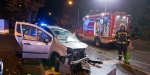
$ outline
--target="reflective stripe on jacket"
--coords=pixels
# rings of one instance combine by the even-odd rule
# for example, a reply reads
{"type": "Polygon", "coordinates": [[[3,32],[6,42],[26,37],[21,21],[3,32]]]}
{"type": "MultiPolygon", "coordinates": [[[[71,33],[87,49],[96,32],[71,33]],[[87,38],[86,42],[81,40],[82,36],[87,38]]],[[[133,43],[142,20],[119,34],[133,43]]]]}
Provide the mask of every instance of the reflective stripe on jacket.
{"type": "Polygon", "coordinates": [[[117,30],[115,37],[115,41],[119,44],[127,44],[128,41],[130,41],[130,33],[129,35],[128,31],[124,30],[123,31],[119,30],[118,32],[117,30]]]}

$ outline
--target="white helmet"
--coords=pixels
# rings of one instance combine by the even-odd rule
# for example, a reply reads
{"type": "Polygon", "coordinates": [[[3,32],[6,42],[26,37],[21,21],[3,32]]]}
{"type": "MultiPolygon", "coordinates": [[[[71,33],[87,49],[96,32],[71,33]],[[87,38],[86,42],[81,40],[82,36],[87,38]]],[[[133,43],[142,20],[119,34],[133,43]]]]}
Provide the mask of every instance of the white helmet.
{"type": "Polygon", "coordinates": [[[123,23],[121,23],[120,26],[125,26],[125,24],[123,23]]]}

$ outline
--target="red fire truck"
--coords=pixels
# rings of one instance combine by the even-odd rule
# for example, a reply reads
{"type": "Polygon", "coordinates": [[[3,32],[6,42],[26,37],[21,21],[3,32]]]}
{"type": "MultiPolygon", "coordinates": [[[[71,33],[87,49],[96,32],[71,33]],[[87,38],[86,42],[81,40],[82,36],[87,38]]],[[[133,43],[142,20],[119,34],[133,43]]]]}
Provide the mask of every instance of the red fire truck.
{"type": "Polygon", "coordinates": [[[129,32],[130,28],[130,15],[129,15],[124,12],[116,12],[114,13],[107,13],[97,14],[85,16],[83,19],[83,25],[76,30],[76,37],[80,39],[85,40],[93,41],[96,46],[100,46],[102,43],[106,44],[115,42],[114,41],[114,37],[117,30],[119,30],[120,27],[118,26],[122,23],[124,23],[126,26],[126,28],[129,32]]]}

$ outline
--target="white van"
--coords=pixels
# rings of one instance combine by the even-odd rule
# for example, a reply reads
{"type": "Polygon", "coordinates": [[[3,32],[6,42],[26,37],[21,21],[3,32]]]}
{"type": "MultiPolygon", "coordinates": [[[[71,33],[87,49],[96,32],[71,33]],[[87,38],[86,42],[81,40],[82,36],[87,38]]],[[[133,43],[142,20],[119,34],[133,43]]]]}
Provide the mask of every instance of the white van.
{"type": "MultiPolygon", "coordinates": [[[[79,41],[72,33],[65,29],[59,27],[53,26],[46,26],[40,27],[34,24],[27,23],[23,22],[16,22],[15,26],[15,30],[14,34],[17,41],[22,49],[22,50],[19,51],[22,52],[22,58],[42,58],[50,60],[50,62],[54,62],[55,68],[56,71],[60,71],[59,70],[60,63],[63,64],[71,65],[70,68],[73,67],[73,64],[79,64],[77,63],[85,62],[85,60],[89,58],[86,57],[85,50],[88,46],[88,45],[79,41]]],[[[89,70],[89,66],[87,66],[88,71],[89,70]]],[[[82,65],[83,64],[79,65],[82,66],[82,65]]],[[[74,65],[75,68],[76,65],[74,65]]],[[[84,64],[85,66],[85,63],[84,64]]]]}

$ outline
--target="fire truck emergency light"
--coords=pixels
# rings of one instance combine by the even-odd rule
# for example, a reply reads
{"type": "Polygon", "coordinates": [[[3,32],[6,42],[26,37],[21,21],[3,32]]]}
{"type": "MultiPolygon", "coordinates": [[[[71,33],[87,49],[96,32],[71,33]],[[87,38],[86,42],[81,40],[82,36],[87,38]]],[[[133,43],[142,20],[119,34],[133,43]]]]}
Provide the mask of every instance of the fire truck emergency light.
{"type": "Polygon", "coordinates": [[[117,14],[117,18],[120,18],[119,14],[118,16],[117,14]]]}
{"type": "Polygon", "coordinates": [[[104,16],[106,14],[102,13],[101,16],[104,16]]]}
{"type": "Polygon", "coordinates": [[[126,16],[123,16],[123,18],[126,18],[126,16]]]}
{"type": "Polygon", "coordinates": [[[88,14],[86,17],[89,18],[88,14]]]}

